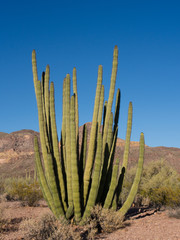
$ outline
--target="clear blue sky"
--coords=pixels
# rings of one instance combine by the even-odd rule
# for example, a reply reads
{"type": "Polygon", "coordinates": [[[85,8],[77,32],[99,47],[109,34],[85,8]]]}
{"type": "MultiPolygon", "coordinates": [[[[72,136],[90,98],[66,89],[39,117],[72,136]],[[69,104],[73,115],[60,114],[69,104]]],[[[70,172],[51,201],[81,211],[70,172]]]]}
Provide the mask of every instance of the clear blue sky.
{"type": "Polygon", "coordinates": [[[180,147],[180,1],[137,0],[85,1],[54,0],[50,1],[27,0],[23,1],[1,1],[0,16],[0,106],[1,111],[0,122],[0,131],[8,133],[23,129],[32,129],[38,131],[38,119],[32,75],[31,56],[32,50],[36,49],[39,73],[39,78],[46,65],[50,64],[51,79],[55,84],[56,112],[58,129],[60,133],[61,125],[62,103],[62,82],[67,73],[72,74],[73,67],[77,67],[80,125],[92,120],[98,65],[103,64],[103,82],[105,86],[106,98],[108,98],[112,61],[113,47],[118,44],[119,52],[119,61],[116,88],[121,88],[121,106],[119,128],[119,137],[125,138],[127,114],[129,101],[133,101],[133,120],[132,141],[138,141],[141,130],[145,135],[146,144],[150,146],[161,146],[180,147]]]}

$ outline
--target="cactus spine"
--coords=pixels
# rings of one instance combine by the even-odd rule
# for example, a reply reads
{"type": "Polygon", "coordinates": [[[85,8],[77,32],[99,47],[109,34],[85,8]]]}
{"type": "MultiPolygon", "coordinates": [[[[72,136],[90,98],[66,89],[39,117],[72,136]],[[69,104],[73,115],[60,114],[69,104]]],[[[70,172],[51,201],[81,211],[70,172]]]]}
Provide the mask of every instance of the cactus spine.
{"type": "MultiPolygon", "coordinates": [[[[70,88],[71,82],[69,73],[66,76],[63,83],[63,112],[60,145],[58,139],[55,115],[54,85],[51,81],[49,85],[50,73],[49,65],[46,68],[46,73],[43,72],[41,81],[38,80],[37,70],[36,55],[34,49],[32,55],[32,64],[34,84],[38,110],[40,137],[42,156],[41,160],[37,136],[34,140],[35,158],[38,179],[43,193],[48,205],[58,220],[62,215],[66,221],[74,217],[75,221],[83,223],[90,214],[91,209],[96,203],[100,203],[104,208],[117,208],[118,199],[122,186],[125,171],[127,167],[130,139],[132,124],[132,102],[129,105],[126,140],[124,155],[121,171],[119,174],[119,159],[114,160],[115,150],[117,137],[120,102],[120,90],[117,90],[114,117],[112,110],[115,88],[118,60],[118,48],[115,46],[113,57],[113,62],[109,95],[109,100],[104,102],[104,87],[102,84],[102,74],[103,70],[101,65],[99,66],[93,116],[91,128],[89,144],[87,142],[87,128],[84,124],[81,150],[79,147],[79,126],[78,106],[77,83],[76,68],[73,69],[73,96],[70,95],[70,88]],[[103,126],[101,130],[102,116],[103,118],[103,126]]],[[[137,171],[129,196],[119,212],[121,216],[125,214],[132,203],[138,188],[139,183],[142,170],[144,151],[144,137],[141,133],[140,144],[140,153],[137,171]]]]}

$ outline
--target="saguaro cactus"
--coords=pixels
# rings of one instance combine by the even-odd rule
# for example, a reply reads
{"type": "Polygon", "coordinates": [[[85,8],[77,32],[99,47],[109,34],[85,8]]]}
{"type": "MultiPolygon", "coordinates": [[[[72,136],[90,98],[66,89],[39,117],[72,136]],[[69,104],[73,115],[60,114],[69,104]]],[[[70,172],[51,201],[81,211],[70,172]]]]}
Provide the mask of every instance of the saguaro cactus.
{"type": "MultiPolygon", "coordinates": [[[[38,110],[40,137],[42,156],[41,158],[37,137],[35,137],[34,143],[37,174],[44,197],[56,218],[64,217],[65,221],[74,217],[75,221],[83,223],[90,214],[91,208],[97,204],[101,204],[105,208],[112,208],[117,209],[118,200],[122,187],[125,172],[127,167],[132,123],[132,102],[129,105],[126,140],[122,165],[120,168],[120,159],[114,159],[118,129],[118,125],[120,102],[120,90],[118,89],[116,97],[115,112],[113,117],[112,108],[115,88],[118,60],[118,49],[116,45],[114,49],[112,73],[108,101],[104,101],[104,87],[102,84],[102,79],[103,67],[99,66],[98,73],[96,93],[93,116],[89,142],[87,145],[87,132],[86,125],[84,125],[82,141],[79,141],[79,126],[77,84],[76,68],[73,69],[73,95],[70,97],[70,75],[67,74],[63,83],[63,112],[60,145],[58,138],[55,115],[54,96],[54,85],[52,81],[49,85],[50,73],[49,66],[45,67],[47,71],[43,72],[41,81],[38,79],[36,57],[35,51],[32,52],[32,64],[34,84],[38,110]],[[103,126],[100,126],[103,118],[103,126]],[[79,147],[79,142],[83,143],[79,147]]],[[[144,136],[141,132],[140,143],[140,153],[137,171],[133,184],[128,197],[121,209],[118,211],[121,216],[125,214],[131,205],[137,192],[142,170],[144,151],[144,136]]]]}

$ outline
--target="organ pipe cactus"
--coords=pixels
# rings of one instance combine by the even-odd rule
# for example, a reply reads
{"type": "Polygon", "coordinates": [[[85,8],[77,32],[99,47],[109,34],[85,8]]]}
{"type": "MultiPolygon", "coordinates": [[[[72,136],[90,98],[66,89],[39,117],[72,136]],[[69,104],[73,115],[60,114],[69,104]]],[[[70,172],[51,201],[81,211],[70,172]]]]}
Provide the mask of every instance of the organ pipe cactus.
{"type": "MultiPolygon", "coordinates": [[[[103,67],[99,65],[93,116],[89,142],[87,138],[87,128],[84,124],[82,139],[79,139],[79,126],[78,106],[77,83],[76,68],[73,69],[73,94],[71,97],[71,82],[69,73],[66,76],[63,83],[63,111],[60,144],[58,138],[55,115],[54,85],[53,82],[49,83],[50,75],[50,70],[48,65],[42,75],[41,81],[38,79],[36,57],[35,51],[32,52],[32,64],[34,84],[38,110],[41,150],[36,136],[34,140],[35,158],[37,174],[43,194],[51,210],[58,220],[61,217],[66,221],[72,218],[78,223],[83,223],[90,214],[91,210],[96,204],[100,204],[105,208],[112,208],[117,210],[118,199],[121,191],[125,172],[127,168],[132,122],[132,103],[130,102],[129,106],[125,147],[123,161],[120,168],[120,159],[114,159],[118,129],[118,125],[120,102],[120,92],[119,88],[116,95],[115,112],[113,117],[112,108],[115,89],[118,60],[118,49],[116,45],[114,49],[111,80],[108,101],[104,101],[104,87],[102,84],[102,79],[103,67]],[[81,141],[81,146],[78,145],[81,141]]],[[[144,154],[144,136],[141,132],[140,143],[140,152],[136,176],[128,197],[123,206],[118,210],[119,216],[124,216],[132,204],[137,191],[142,171],[144,154]]]]}

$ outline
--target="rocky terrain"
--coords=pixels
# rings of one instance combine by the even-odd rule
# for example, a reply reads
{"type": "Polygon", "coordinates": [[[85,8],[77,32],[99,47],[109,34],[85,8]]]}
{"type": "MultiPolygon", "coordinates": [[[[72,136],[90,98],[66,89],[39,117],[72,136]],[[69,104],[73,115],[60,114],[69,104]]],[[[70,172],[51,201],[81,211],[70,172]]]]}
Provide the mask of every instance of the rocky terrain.
{"type": "MultiPolygon", "coordinates": [[[[180,240],[180,220],[176,218],[170,218],[168,215],[168,210],[156,212],[156,209],[149,209],[144,212],[138,211],[137,215],[129,217],[125,222],[125,228],[123,228],[110,234],[102,234],[96,238],[98,239],[115,240],[115,239],[140,240],[148,239],[147,240],[161,239],[168,240],[168,239],[175,240],[180,240]]],[[[33,140],[35,135],[39,137],[39,133],[31,130],[20,130],[22,131],[13,132],[9,134],[0,132],[0,177],[25,176],[27,170],[33,174],[34,170],[34,157],[33,140]]],[[[19,227],[22,224],[28,219],[36,221],[39,216],[44,213],[51,213],[45,202],[36,207],[23,206],[21,202],[13,201],[14,202],[8,201],[0,202],[0,209],[3,209],[2,213],[2,217],[8,221],[8,230],[0,234],[0,239],[6,240],[16,240],[25,239],[24,236],[19,227]]],[[[172,167],[176,169],[180,174],[180,149],[176,148],[160,147],[153,147],[145,146],[145,164],[151,161],[154,161],[162,159],[170,163],[172,167]]],[[[129,167],[130,167],[136,164],[138,160],[139,150],[139,142],[131,142],[129,161],[129,167]]],[[[122,159],[123,155],[125,141],[121,139],[117,139],[116,153],[116,157],[122,159]]],[[[80,127],[79,135],[80,137],[80,143],[82,138],[83,127],[80,127]]],[[[88,134],[91,128],[91,124],[87,123],[88,134]]],[[[89,140],[89,133],[88,138],[89,140]]]]}
{"type": "MultiPolygon", "coordinates": [[[[39,136],[39,133],[31,130],[20,130],[22,131],[13,132],[9,134],[0,132],[0,177],[18,176],[22,176],[26,174],[26,171],[33,173],[34,169],[34,154],[33,143],[34,135],[39,136]]],[[[168,162],[180,173],[180,148],[157,147],[153,147],[145,146],[145,164],[151,161],[154,161],[162,159],[168,162]]],[[[129,166],[132,166],[136,164],[138,160],[139,150],[139,142],[131,142],[130,152],[129,159],[129,166]]],[[[117,140],[116,153],[116,157],[122,159],[123,155],[125,141],[118,138],[117,140]]],[[[79,132],[79,138],[81,143],[83,128],[81,125],[79,132]]],[[[87,123],[88,135],[88,140],[91,127],[91,123],[87,123]]]]}
{"type": "MultiPolygon", "coordinates": [[[[161,240],[159,239],[168,240],[180,240],[180,219],[174,217],[170,217],[170,213],[169,210],[165,210],[157,211],[154,209],[150,209],[144,212],[140,212],[132,216],[129,216],[124,223],[124,227],[120,229],[108,234],[104,233],[97,235],[95,239],[104,240],[161,240]]],[[[5,225],[6,231],[0,233],[0,240],[22,240],[26,239],[22,230],[20,226],[27,225],[27,220],[36,223],[43,215],[48,214],[52,214],[46,203],[43,201],[36,207],[22,206],[22,203],[18,201],[11,202],[0,202],[0,209],[3,209],[3,218],[9,223],[5,225]]]]}

